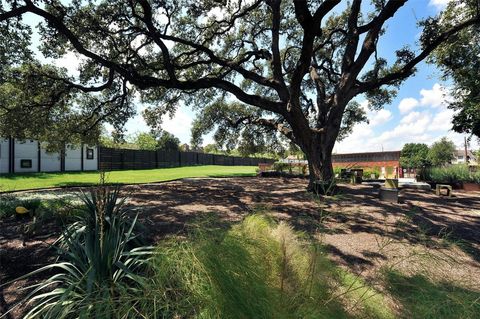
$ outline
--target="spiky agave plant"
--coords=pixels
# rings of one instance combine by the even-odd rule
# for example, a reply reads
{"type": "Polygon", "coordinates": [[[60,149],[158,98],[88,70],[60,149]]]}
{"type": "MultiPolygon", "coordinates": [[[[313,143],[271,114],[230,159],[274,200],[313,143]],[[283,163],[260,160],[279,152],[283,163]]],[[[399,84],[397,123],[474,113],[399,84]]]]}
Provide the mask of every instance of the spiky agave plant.
{"type": "Polygon", "coordinates": [[[66,228],[57,244],[59,256],[56,263],[43,267],[29,275],[50,270],[55,270],[56,274],[33,287],[33,291],[29,294],[33,307],[24,318],[111,318],[128,317],[128,312],[123,301],[119,300],[120,290],[125,297],[125,290],[135,291],[142,279],[141,274],[142,268],[151,251],[150,247],[141,246],[136,232],[138,215],[132,218],[128,214],[128,210],[124,207],[125,199],[120,197],[120,191],[119,187],[110,188],[103,186],[81,196],[84,203],[84,212],[77,221],[66,228]]]}

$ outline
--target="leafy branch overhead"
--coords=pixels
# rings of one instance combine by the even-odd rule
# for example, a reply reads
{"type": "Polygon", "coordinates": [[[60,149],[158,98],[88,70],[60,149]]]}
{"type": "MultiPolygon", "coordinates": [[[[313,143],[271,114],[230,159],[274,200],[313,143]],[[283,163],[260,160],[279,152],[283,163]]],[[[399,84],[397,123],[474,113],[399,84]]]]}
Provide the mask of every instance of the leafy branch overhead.
{"type": "MultiPolygon", "coordinates": [[[[197,109],[203,118],[223,118],[220,132],[237,132],[240,126],[254,126],[283,136],[298,145],[308,158],[312,178],[328,178],[332,177],[331,152],[338,136],[344,136],[355,123],[365,119],[365,115],[353,101],[357,95],[367,96],[371,107],[378,109],[390,101],[401,83],[415,72],[416,66],[441,45],[458,33],[479,23],[474,0],[464,1],[461,18],[446,22],[439,15],[419,23],[423,29],[418,49],[404,47],[397,51],[395,62],[379,56],[377,49],[379,39],[385,32],[386,24],[403,7],[407,0],[352,1],[348,3],[339,0],[309,1],[282,1],[278,0],[234,1],[154,1],[142,0],[89,2],[80,0],[67,4],[58,1],[4,0],[0,13],[2,34],[14,35],[28,41],[30,31],[20,18],[27,12],[41,18],[40,32],[42,54],[54,59],[72,51],[82,57],[78,78],[67,77],[58,72],[58,81],[72,92],[72,96],[90,96],[74,103],[74,108],[91,114],[92,118],[112,122],[119,127],[132,113],[132,98],[138,97],[150,107],[147,116],[152,123],[168,112],[173,113],[181,102],[197,109]]],[[[201,132],[213,127],[211,122],[195,126],[197,141],[201,132]]],[[[7,59],[18,53],[14,46],[7,52],[7,59]]]]}

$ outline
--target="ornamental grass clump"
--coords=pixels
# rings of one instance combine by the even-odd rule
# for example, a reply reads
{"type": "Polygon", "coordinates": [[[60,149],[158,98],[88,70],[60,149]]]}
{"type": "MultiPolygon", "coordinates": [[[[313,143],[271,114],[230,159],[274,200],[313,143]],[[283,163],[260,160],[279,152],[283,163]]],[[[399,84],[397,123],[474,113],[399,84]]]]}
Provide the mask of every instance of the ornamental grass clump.
{"type": "Polygon", "coordinates": [[[140,275],[150,252],[150,248],[140,246],[137,230],[137,217],[131,218],[124,206],[124,199],[119,198],[119,188],[110,188],[102,186],[82,196],[84,208],[77,221],[67,227],[57,242],[58,256],[56,263],[44,267],[32,272],[28,276],[47,271],[55,271],[54,275],[42,282],[34,286],[27,300],[34,305],[24,318],[122,318],[125,311],[124,306],[119,298],[120,294],[129,294],[140,286],[141,279],[140,275]]]}
{"type": "Polygon", "coordinates": [[[210,230],[198,229],[186,240],[170,240],[160,244],[151,262],[149,271],[145,277],[142,295],[130,303],[136,311],[146,318],[310,318],[341,318],[346,316],[341,306],[335,301],[331,301],[329,290],[330,276],[332,267],[321,250],[308,240],[304,240],[285,223],[274,224],[266,218],[256,215],[251,215],[228,231],[219,229],[210,230]]]}
{"type": "Polygon", "coordinates": [[[425,170],[424,176],[426,180],[438,183],[448,183],[469,182],[480,183],[480,172],[471,172],[467,165],[457,164],[459,165],[452,165],[444,167],[433,167],[425,170]]]}

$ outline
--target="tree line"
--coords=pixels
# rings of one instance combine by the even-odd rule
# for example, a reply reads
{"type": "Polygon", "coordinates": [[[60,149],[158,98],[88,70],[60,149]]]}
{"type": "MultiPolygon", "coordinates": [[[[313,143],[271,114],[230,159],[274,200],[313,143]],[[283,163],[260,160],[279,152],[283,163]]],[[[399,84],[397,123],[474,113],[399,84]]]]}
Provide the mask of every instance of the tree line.
{"type": "MultiPolygon", "coordinates": [[[[452,163],[455,159],[457,155],[457,148],[453,142],[445,137],[433,143],[430,147],[426,144],[422,143],[409,143],[405,144],[401,151],[400,161],[400,165],[405,168],[424,168],[434,166],[436,167],[445,166],[452,163]]],[[[480,151],[477,151],[478,155],[480,155],[480,151]]]]}

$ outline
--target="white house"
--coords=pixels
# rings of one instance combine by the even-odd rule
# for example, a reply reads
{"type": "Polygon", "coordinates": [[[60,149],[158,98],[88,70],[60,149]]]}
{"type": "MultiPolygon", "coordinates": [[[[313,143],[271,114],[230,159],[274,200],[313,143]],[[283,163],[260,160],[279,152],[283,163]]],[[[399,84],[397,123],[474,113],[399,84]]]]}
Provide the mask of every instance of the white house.
{"type": "Polygon", "coordinates": [[[84,171],[98,170],[98,148],[95,146],[90,146],[82,145],[78,146],[66,145],[64,152],[47,152],[44,146],[36,140],[20,140],[12,138],[0,138],[0,174],[9,173],[40,172],[84,171]]]}
{"type": "Polygon", "coordinates": [[[462,164],[466,163],[466,160],[468,160],[468,163],[472,165],[474,165],[478,164],[478,160],[473,152],[469,150],[467,152],[467,157],[465,157],[465,150],[457,150],[454,154],[454,159],[452,160],[452,164],[462,164]]]}

